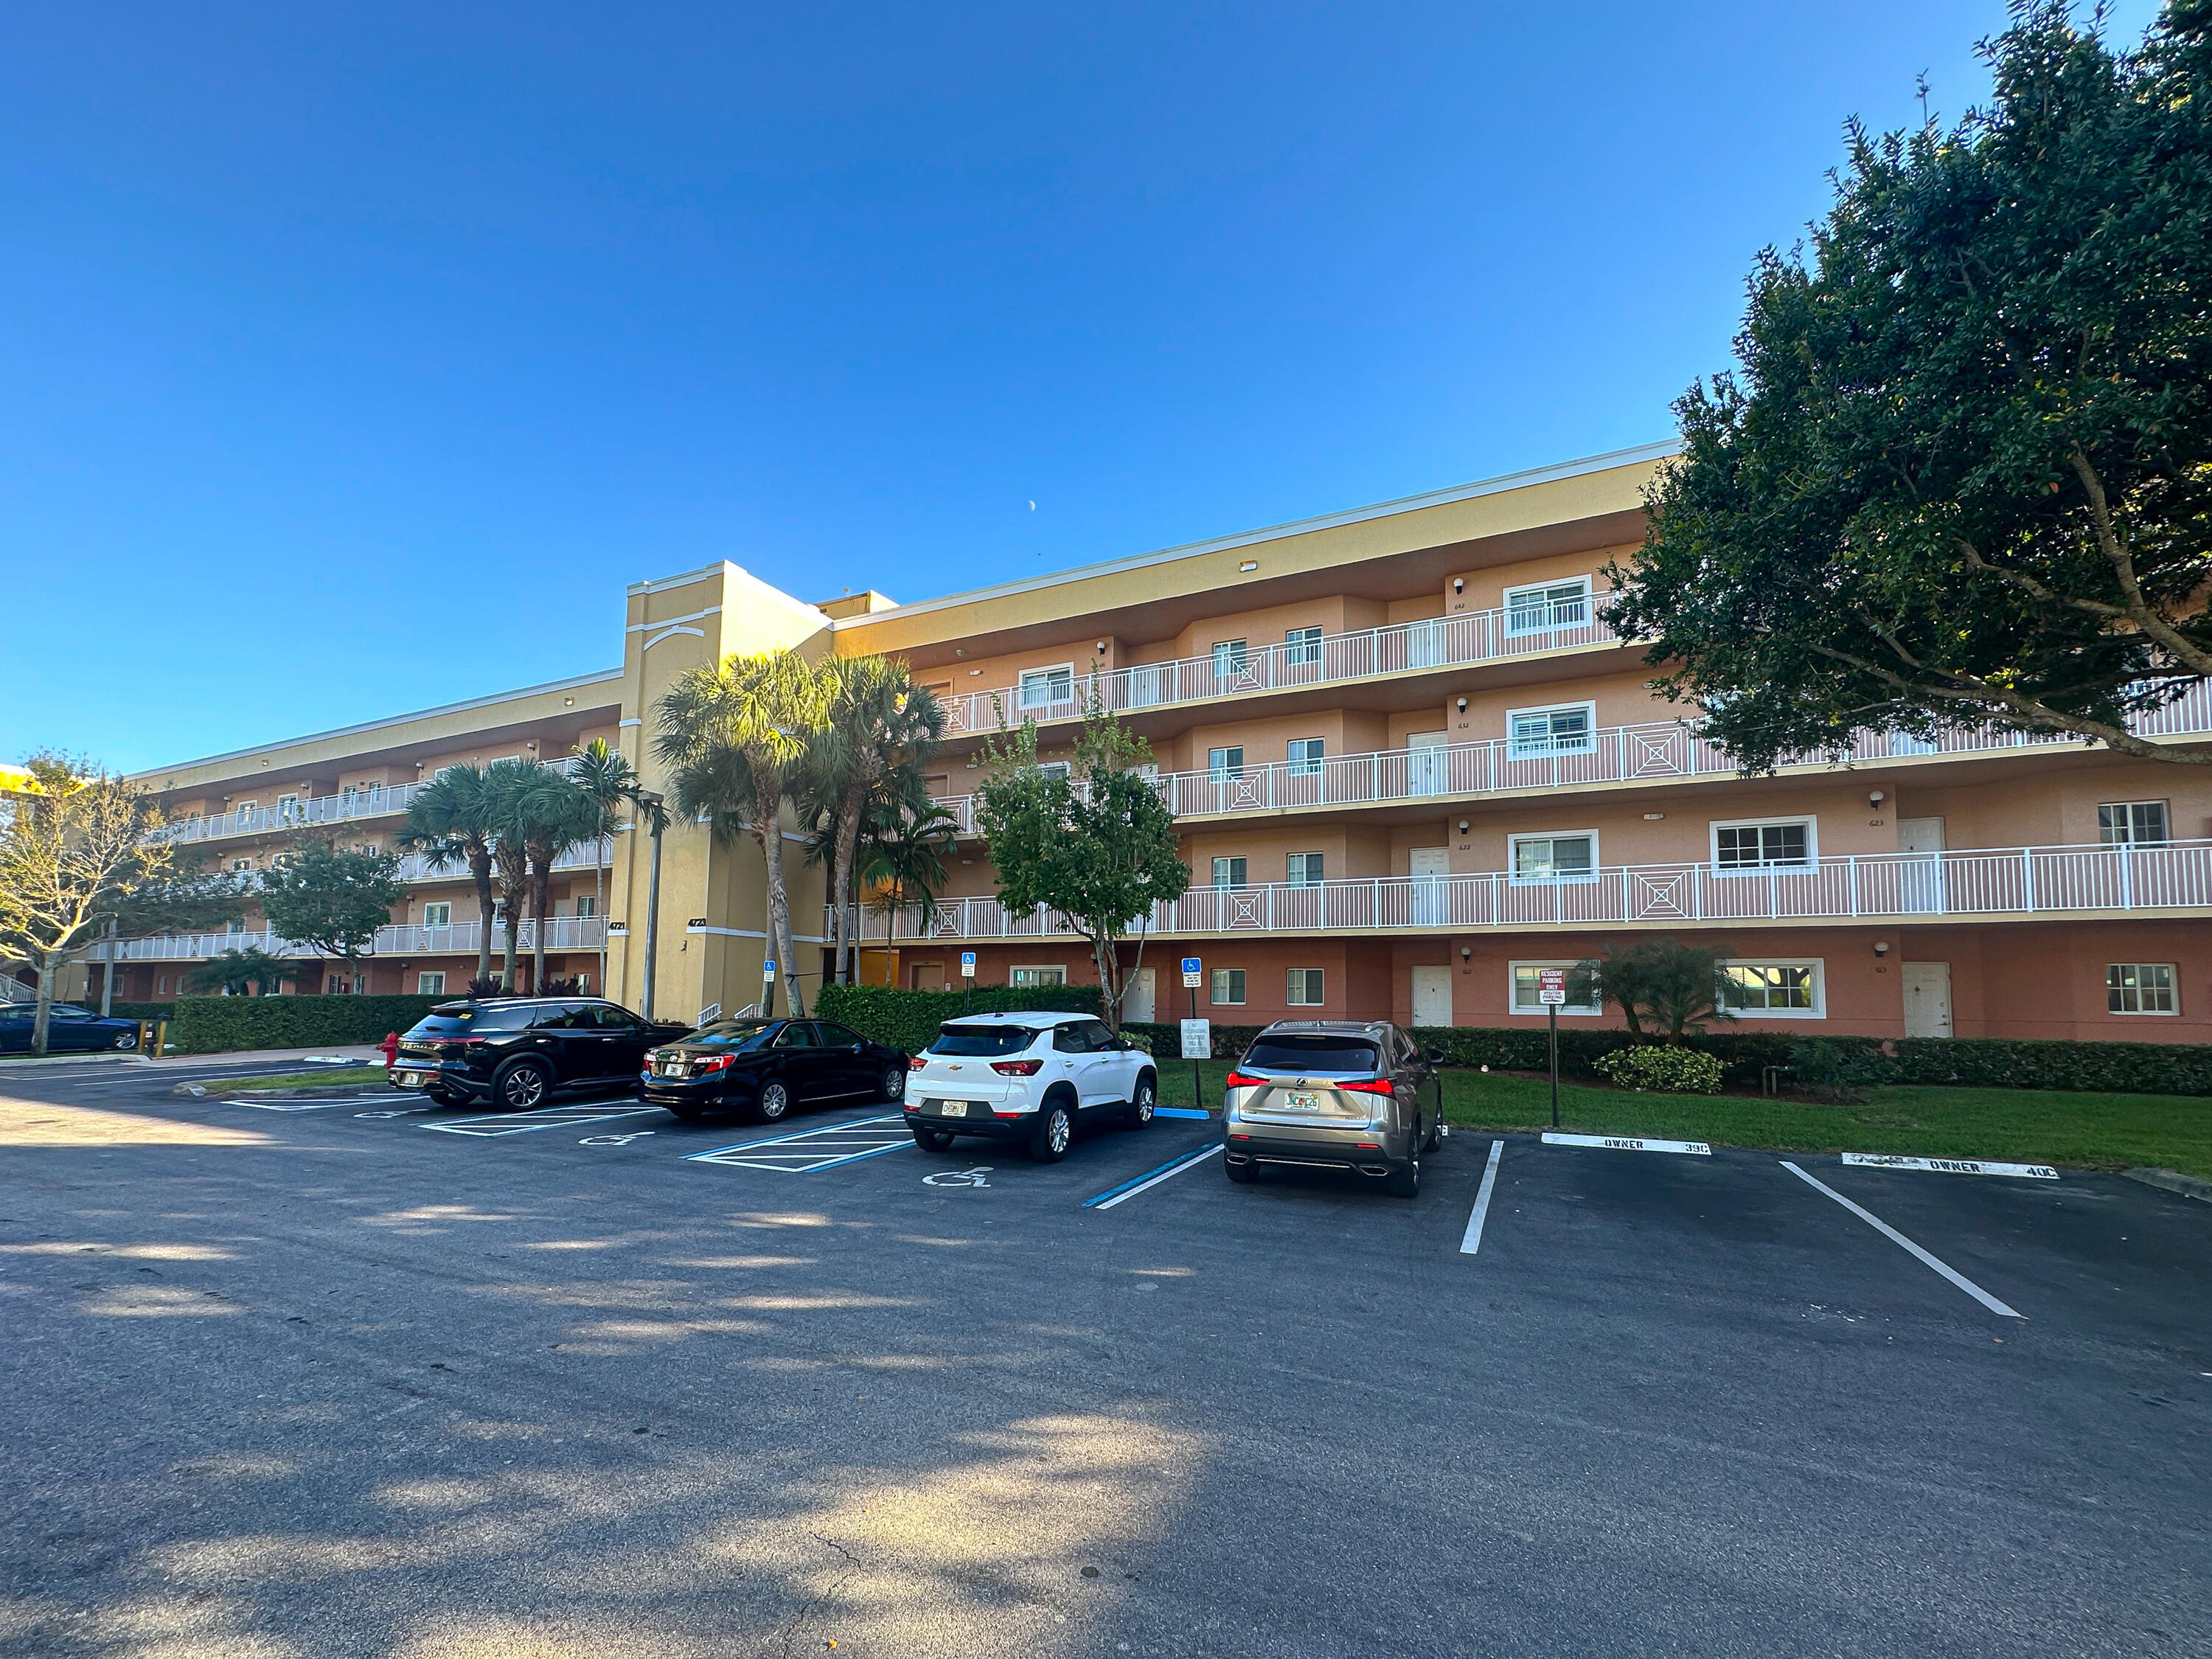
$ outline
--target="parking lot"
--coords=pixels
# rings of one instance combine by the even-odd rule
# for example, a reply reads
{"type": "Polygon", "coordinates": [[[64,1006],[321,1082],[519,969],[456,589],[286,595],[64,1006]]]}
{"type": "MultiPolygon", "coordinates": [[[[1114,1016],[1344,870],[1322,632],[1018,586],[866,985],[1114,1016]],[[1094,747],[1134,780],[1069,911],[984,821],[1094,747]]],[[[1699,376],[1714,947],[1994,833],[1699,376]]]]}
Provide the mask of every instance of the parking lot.
{"type": "Polygon", "coordinates": [[[216,1066],[206,1099],[175,1098],[171,1063],[0,1077],[20,1131],[0,1151],[0,1291],[9,1310],[3,1653],[499,1655],[951,1654],[2133,1654],[2212,1652],[2203,1566],[2212,1557],[2212,1207],[2101,1174],[1966,1174],[1729,1150],[1679,1152],[1457,1133],[1408,1203],[1341,1176],[1224,1180],[1214,1122],[1090,1131],[1054,1165],[979,1140],[925,1153],[882,1105],[761,1125],[682,1122],[626,1099],[569,1100],[522,1115],[435,1110],[380,1089],[333,1101],[231,1104],[216,1066]]]}

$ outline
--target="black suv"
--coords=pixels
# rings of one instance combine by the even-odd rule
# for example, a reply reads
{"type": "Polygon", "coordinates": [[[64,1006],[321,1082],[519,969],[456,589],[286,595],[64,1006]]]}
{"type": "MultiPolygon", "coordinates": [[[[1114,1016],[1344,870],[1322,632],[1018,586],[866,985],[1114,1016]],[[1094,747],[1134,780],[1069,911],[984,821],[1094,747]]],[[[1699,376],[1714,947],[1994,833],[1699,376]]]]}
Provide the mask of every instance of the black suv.
{"type": "Polygon", "coordinates": [[[687,1031],[684,1024],[653,1024],[608,1000],[586,998],[495,998],[440,1005],[402,1037],[391,1075],[393,1083],[447,1106],[485,1100],[507,1111],[537,1108],[556,1087],[635,1081],[647,1049],[687,1031]]]}
{"type": "Polygon", "coordinates": [[[778,1121],[800,1105],[835,1102],[899,1101],[907,1081],[909,1058],[902,1051],[870,1041],[830,1021],[806,1018],[738,1018],[718,1022],[652,1050],[639,1080],[641,1100],[690,1121],[715,1110],[745,1109],[764,1121],[778,1121]]]}

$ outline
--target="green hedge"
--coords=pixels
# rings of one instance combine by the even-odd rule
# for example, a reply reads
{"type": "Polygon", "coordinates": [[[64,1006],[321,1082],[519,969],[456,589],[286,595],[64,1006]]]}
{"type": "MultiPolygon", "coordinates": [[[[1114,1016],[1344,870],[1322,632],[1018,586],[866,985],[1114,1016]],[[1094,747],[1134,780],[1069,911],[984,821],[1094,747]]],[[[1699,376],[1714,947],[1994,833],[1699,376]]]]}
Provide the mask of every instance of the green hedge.
{"type": "Polygon", "coordinates": [[[177,1003],[168,1031],[173,1052],[203,1054],[246,1050],[379,1043],[389,1031],[405,1032],[437,1004],[454,1000],[446,996],[394,995],[307,995],[269,997],[185,997],[177,1003]]]}
{"type": "Polygon", "coordinates": [[[866,985],[841,986],[823,986],[817,995],[813,1012],[823,1018],[838,1021],[871,1039],[914,1054],[934,1038],[942,1023],[968,1013],[1030,1011],[1101,1013],[1099,988],[1094,985],[1024,988],[997,985],[979,987],[971,992],[934,992],[866,985]]]}
{"type": "Polygon", "coordinates": [[[1894,1081],[1909,1084],[2196,1096],[2212,1095],[2212,1046],[2068,1041],[1954,1038],[1901,1040],[1885,1044],[1867,1038],[1839,1040],[1887,1052],[1894,1061],[1894,1081]]]}
{"type": "MultiPolygon", "coordinates": [[[[176,1004],[173,1001],[133,1002],[118,1000],[112,1004],[111,1014],[112,1018],[143,1020],[157,1020],[173,1018],[176,1004]]],[[[99,999],[81,1000],[76,1006],[97,1015],[101,1012],[99,999]]]]}

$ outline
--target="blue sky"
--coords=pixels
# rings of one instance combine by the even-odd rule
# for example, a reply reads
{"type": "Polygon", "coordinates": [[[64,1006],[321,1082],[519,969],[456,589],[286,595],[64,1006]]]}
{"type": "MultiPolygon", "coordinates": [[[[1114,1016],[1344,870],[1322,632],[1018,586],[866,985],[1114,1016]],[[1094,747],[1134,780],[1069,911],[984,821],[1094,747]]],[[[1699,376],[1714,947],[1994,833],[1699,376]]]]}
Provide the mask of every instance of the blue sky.
{"type": "MultiPolygon", "coordinates": [[[[1820,212],[1846,115],[1893,126],[1917,118],[1916,74],[1953,116],[1987,88],[1971,45],[2003,22],[1996,0],[1706,4],[982,7],[157,6],[86,3],[16,9],[0,33],[0,756],[56,744],[134,769],[613,665],[625,582],[728,557],[808,599],[870,585],[908,599],[1253,527],[1662,438],[1686,382],[1725,364],[1751,256],[1820,212]]],[[[2152,11],[2135,0],[2112,23],[2132,40],[2152,11]]]]}

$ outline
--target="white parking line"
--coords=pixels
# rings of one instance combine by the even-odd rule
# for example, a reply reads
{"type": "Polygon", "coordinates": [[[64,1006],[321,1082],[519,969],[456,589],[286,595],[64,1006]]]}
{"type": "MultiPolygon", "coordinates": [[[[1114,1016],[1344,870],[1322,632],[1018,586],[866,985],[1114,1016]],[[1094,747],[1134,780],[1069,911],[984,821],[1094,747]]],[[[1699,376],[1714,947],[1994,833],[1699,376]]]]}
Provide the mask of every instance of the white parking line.
{"type": "Polygon", "coordinates": [[[1224,1149],[1224,1142],[1214,1142],[1108,1192],[1085,1201],[1082,1207],[1101,1211],[1110,1209],[1197,1165],[1224,1149]]]}
{"type": "Polygon", "coordinates": [[[881,1155],[915,1145],[902,1113],[846,1121],[686,1155],[684,1160],[786,1173],[810,1173],[881,1155]]]}
{"type": "Polygon", "coordinates": [[[1840,1155],[1842,1164],[1854,1166],[2057,1181],[2059,1172],[2049,1166],[1982,1160],[1946,1159],[1846,1152],[1840,1155]]]}
{"type": "Polygon", "coordinates": [[[1476,1200],[1461,1247],[1461,1253],[1474,1255],[1478,1252],[1502,1157],[1504,1144],[1502,1139],[1495,1139],[1491,1144],[1487,1162],[1476,1200]]]}
{"type": "Polygon", "coordinates": [[[1782,1159],[1783,1166],[1809,1185],[1844,1207],[1936,1272],[2000,1316],[2019,1319],[2023,1316],[1856,1203],[1811,1176],[1793,1162],[1782,1159]]]}
{"type": "Polygon", "coordinates": [[[300,1100],[270,1099],[266,1100],[227,1099],[220,1103],[227,1105],[283,1112],[302,1112],[343,1107],[385,1104],[392,1098],[388,1094],[353,1097],[300,1100]]]}
{"type": "Polygon", "coordinates": [[[1711,1145],[1702,1142],[1546,1132],[1540,1138],[1544,1144],[1711,1157],[1711,1145]]]}
{"type": "Polygon", "coordinates": [[[610,1103],[596,1107],[586,1105],[540,1108],[529,1112],[483,1115],[435,1122],[425,1122],[411,1126],[432,1131],[477,1137],[498,1137],[613,1120],[627,1116],[659,1113],[663,1109],[626,1103],[610,1103]]]}

